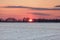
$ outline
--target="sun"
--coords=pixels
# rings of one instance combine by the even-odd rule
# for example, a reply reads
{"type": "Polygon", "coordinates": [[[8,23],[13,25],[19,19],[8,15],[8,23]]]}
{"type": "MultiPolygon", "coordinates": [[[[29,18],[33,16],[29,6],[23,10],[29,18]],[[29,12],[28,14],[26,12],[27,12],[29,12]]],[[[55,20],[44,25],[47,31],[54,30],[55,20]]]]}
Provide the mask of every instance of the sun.
{"type": "Polygon", "coordinates": [[[29,22],[33,22],[33,20],[31,19],[29,19],[29,22]]]}

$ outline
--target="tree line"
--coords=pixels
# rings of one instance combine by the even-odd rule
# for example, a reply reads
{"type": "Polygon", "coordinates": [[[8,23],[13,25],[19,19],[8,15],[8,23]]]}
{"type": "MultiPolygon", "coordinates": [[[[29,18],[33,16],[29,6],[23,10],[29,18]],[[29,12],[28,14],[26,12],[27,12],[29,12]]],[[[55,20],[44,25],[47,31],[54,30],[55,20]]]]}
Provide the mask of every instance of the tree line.
{"type": "MultiPolygon", "coordinates": [[[[23,20],[18,20],[14,18],[8,18],[4,20],[5,19],[0,18],[0,22],[29,22],[29,19],[31,18],[23,18],[23,20]]],[[[32,22],[60,22],[60,19],[42,19],[38,18],[40,19],[32,19],[32,22]]]]}

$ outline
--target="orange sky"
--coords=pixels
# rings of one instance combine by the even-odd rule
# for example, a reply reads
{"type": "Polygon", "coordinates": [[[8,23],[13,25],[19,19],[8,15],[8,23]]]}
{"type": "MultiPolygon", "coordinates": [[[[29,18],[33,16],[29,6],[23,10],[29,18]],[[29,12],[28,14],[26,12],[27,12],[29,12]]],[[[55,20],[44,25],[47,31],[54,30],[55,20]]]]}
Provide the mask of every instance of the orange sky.
{"type": "Polygon", "coordinates": [[[56,18],[60,18],[60,10],[34,10],[26,8],[4,8],[2,7],[9,6],[22,6],[33,7],[46,8],[55,8],[53,7],[60,4],[60,0],[0,0],[0,18],[4,18],[13,17],[18,19],[21,18],[25,17],[34,18],[50,18],[48,19],[56,18]],[[39,16],[38,14],[39,12],[39,16]]]}
{"type": "Polygon", "coordinates": [[[60,5],[60,0],[0,0],[0,4],[7,5],[18,5],[23,6],[36,7],[52,7],[56,5],[60,5]]]}

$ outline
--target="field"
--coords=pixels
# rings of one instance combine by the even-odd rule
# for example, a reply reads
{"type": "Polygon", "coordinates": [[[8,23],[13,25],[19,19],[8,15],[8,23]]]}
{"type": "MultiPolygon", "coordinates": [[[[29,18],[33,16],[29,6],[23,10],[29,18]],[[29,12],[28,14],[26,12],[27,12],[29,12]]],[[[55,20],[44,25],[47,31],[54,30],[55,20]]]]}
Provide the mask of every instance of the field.
{"type": "Polygon", "coordinates": [[[0,23],[0,40],[60,40],[60,23],[0,23]]]}

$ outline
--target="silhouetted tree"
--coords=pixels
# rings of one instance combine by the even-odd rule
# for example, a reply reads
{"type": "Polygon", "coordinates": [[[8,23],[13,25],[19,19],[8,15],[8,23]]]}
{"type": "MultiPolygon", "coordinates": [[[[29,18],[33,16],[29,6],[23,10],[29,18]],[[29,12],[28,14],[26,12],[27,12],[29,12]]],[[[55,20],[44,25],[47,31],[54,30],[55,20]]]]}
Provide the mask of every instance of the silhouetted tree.
{"type": "Polygon", "coordinates": [[[23,21],[24,22],[28,22],[29,18],[25,18],[24,16],[23,21]]]}
{"type": "Polygon", "coordinates": [[[8,18],[4,21],[9,22],[16,22],[18,21],[14,18],[8,18]]]}
{"type": "Polygon", "coordinates": [[[0,22],[4,22],[4,19],[0,18],[0,22]]]}
{"type": "Polygon", "coordinates": [[[21,22],[23,21],[19,19],[17,22],[21,22]]]}
{"type": "MultiPolygon", "coordinates": [[[[42,19],[38,18],[40,19],[32,19],[34,23],[35,22],[60,22],[60,19],[42,19]]],[[[5,20],[1,18],[0,17],[0,22],[23,22],[21,20],[17,20],[14,18],[8,18],[5,20]]],[[[25,18],[24,16],[23,21],[24,22],[29,22],[29,19],[31,18],[25,18]]]]}

